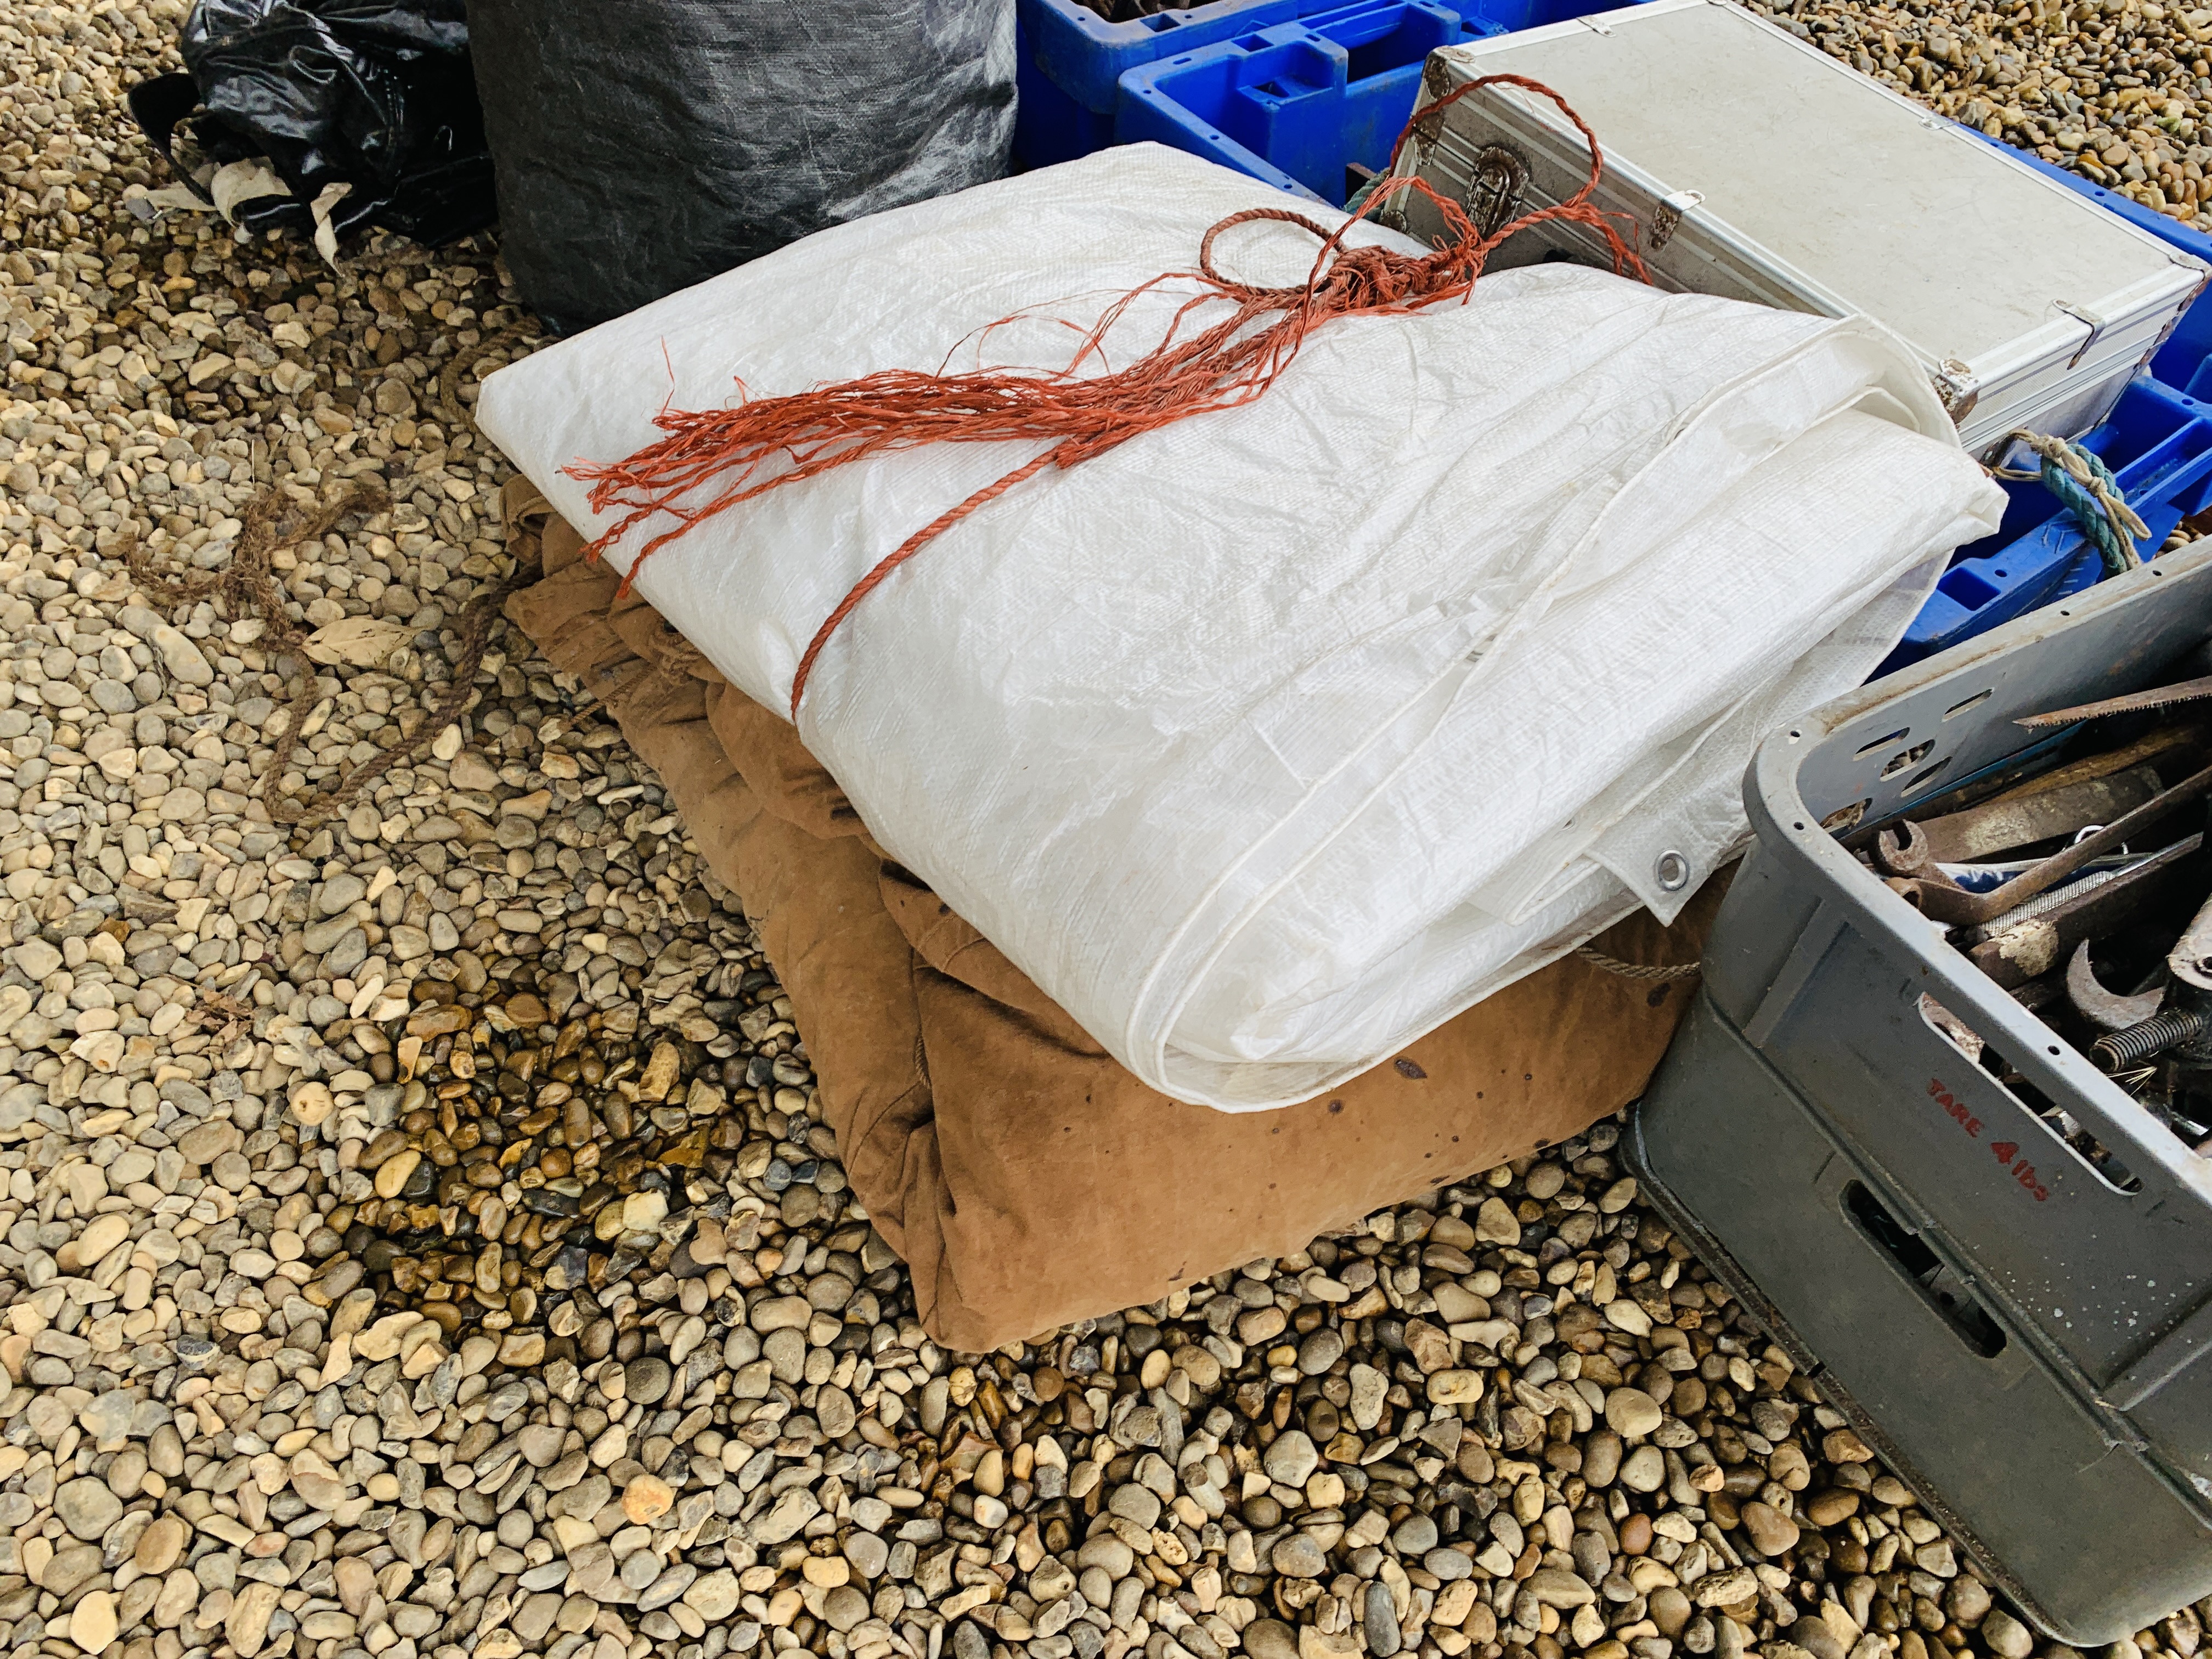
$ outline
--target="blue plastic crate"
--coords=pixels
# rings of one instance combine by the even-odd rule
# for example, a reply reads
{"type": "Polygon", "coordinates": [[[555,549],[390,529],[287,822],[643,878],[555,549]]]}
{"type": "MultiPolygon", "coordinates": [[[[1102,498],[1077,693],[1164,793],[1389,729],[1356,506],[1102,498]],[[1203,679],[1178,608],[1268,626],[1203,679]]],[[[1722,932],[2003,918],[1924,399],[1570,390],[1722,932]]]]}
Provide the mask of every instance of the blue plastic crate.
{"type": "MultiPolygon", "coordinates": [[[[1018,165],[1032,168],[1077,158],[1129,137],[1115,131],[1119,82],[1127,72],[1198,48],[1235,40],[1263,29],[1346,9],[1346,0],[1222,0],[1111,24],[1075,0],[1017,0],[1018,112],[1013,151],[1018,165]]],[[[1615,9],[1629,0],[1441,0],[1462,21],[1461,39],[1480,38],[1615,9]]]]}
{"type": "MultiPolygon", "coordinates": [[[[2091,586],[2104,575],[2100,557],[2051,494],[2035,481],[2005,483],[2010,502],[1997,534],[1962,550],[1880,672],[1889,672],[2091,586]]],[[[2212,505],[2212,405],[2146,374],[2130,384],[2107,421],[2079,441],[2111,466],[2122,489],[2150,530],[2141,549],[2148,556],[2182,520],[2212,505]]]]}
{"type": "Polygon", "coordinates": [[[1382,168],[1417,98],[1428,52],[1466,37],[1461,15],[1436,0],[1391,0],[1275,26],[1131,70],[1122,76],[1114,127],[1119,141],[1158,140],[1226,164],[1290,192],[1341,207],[1352,187],[1346,167],[1382,168]]]}
{"type": "Polygon", "coordinates": [[[1188,10],[1168,10],[1124,22],[1109,22],[1076,0],[1017,0],[1018,115],[1013,151],[1017,164],[1033,168],[1078,158],[1114,143],[1114,116],[1119,79],[1125,72],[1171,55],[1342,4],[1342,0],[1214,0],[1188,10]]]}

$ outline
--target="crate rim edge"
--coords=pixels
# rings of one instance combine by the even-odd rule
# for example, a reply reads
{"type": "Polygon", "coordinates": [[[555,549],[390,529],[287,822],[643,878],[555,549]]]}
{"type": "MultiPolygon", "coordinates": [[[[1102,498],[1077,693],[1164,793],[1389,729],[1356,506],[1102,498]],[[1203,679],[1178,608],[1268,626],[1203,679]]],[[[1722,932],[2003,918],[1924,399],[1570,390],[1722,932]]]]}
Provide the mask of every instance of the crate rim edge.
{"type": "MultiPolygon", "coordinates": [[[[2052,1033],[1984,975],[1960,971],[1963,959],[1902,896],[1880,886],[1806,805],[1797,787],[1800,765],[1824,740],[1902,696],[1955,677],[1972,678],[1971,670],[2090,613],[2124,602],[2142,587],[2212,564],[2212,538],[2206,538],[1932,654],[1792,720],[1762,740],[1745,775],[1743,796],[1752,830],[1763,851],[1797,865],[1820,888],[1866,888],[1866,918],[1882,926],[1884,943],[1910,956],[1928,980],[1968,1006],[1951,1010],[1976,1030],[2008,1041],[2021,1068],[2045,1092],[2086,1093],[2136,1143],[2130,1149],[2159,1164],[2172,1179],[2212,1200],[2212,1159],[2198,1158],[2069,1044],[2051,1042],[2052,1033]],[[1771,809],[1786,802],[1792,814],[1786,825],[1771,809]]],[[[1775,1018],[1783,1010],[1761,1004],[1761,1013],[1775,1018]]],[[[1745,1034],[1763,1052],[1763,1042],[1745,1034]]]]}

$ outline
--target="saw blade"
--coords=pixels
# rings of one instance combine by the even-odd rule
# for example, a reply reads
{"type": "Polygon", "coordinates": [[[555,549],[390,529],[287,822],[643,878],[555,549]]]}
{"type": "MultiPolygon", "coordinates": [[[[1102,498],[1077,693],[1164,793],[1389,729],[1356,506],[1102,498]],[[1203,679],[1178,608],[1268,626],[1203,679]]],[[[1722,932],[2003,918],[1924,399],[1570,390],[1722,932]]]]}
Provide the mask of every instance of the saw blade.
{"type": "Polygon", "coordinates": [[[2042,728],[2166,707],[2212,696],[2212,677],[2206,677],[2094,702],[2018,719],[2014,723],[2027,728],[2042,728]]]}

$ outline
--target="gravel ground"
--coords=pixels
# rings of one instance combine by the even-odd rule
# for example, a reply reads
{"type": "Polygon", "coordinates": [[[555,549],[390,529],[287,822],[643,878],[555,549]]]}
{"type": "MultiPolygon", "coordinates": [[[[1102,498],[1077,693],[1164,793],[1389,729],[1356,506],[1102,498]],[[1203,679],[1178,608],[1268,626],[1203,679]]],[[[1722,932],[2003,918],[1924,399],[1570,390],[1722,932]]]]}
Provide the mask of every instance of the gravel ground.
{"type": "Polygon", "coordinates": [[[2205,169],[2212,155],[2212,10],[2149,0],[2021,0],[1991,5],[1978,0],[1856,3],[1849,0],[1750,0],[1750,4],[1841,59],[1955,118],[2201,229],[2212,204],[2205,169]]]}
{"type": "MultiPolygon", "coordinates": [[[[1345,1655],[1921,1659],[2049,1653],[1637,1198],[1613,1158],[1614,1127],[1169,1299],[986,1357],[943,1353],[917,1328],[907,1279],[847,1190],[787,1011],[743,920],[603,713],[498,626],[477,660],[468,607],[510,574],[493,507],[505,470],[466,422],[467,366],[526,332],[487,243],[429,255],[383,241],[350,251],[343,270],[187,215],[143,226],[121,205],[156,178],[119,94],[162,64],[179,4],[0,11],[0,293],[9,315],[0,434],[0,1650],[116,1658],[712,1658],[728,1651],[971,1659],[1334,1659],[1345,1655]],[[292,828],[287,803],[397,740],[422,740],[343,812],[292,828]],[[380,483],[389,492],[286,548],[261,526],[380,483]],[[308,683],[277,647],[343,623],[356,641],[308,683]],[[265,568],[291,609],[267,615],[246,578],[265,568]]],[[[1801,27],[1874,68],[2185,214],[2195,192],[2196,24],[2154,4],[2037,4],[2007,14],[1796,7],[1801,27]]],[[[2200,1613],[2185,1610],[2111,1655],[2197,1653],[2200,1613]]]]}

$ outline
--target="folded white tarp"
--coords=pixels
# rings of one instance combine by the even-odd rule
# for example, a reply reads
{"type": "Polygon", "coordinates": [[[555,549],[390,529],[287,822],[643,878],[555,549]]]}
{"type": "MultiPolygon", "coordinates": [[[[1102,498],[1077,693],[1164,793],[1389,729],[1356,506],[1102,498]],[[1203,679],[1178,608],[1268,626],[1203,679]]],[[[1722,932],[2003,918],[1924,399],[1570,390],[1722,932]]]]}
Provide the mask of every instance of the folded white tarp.
{"type": "MultiPolygon", "coordinates": [[[[1258,403],[1179,423],[1013,489],[931,543],[857,608],[814,666],[798,725],[879,839],[1149,1085],[1228,1110],[1274,1107],[1325,1091],[1644,903],[1668,918],[1743,836],[1738,782],[1754,742],[1784,718],[1856,684],[1887,653],[1957,545],[1994,530],[2002,507],[1907,354],[1873,324],[1779,313],[1554,264],[1486,276],[1465,305],[1328,324],[1258,403]]],[[[1160,272],[1190,269],[1206,228],[1242,208],[1284,204],[1264,185],[1178,152],[1132,146],[830,230],[530,358],[491,377],[478,410],[483,427],[580,530],[604,527],[566,465],[623,458],[655,440],[654,413],[799,391],[885,368],[1066,363],[1075,319],[1160,272]]],[[[1035,452],[995,443],[938,445],[829,472],[708,521],[647,562],[639,589],[748,696],[782,711],[799,654],[851,585],[909,534],[1035,452]]],[[[1233,231],[1217,256],[1249,281],[1302,277],[1316,245],[1286,226],[1233,231]]],[[[1117,367],[1153,344],[1180,293],[1153,296],[1113,339],[1117,367]]]]}

